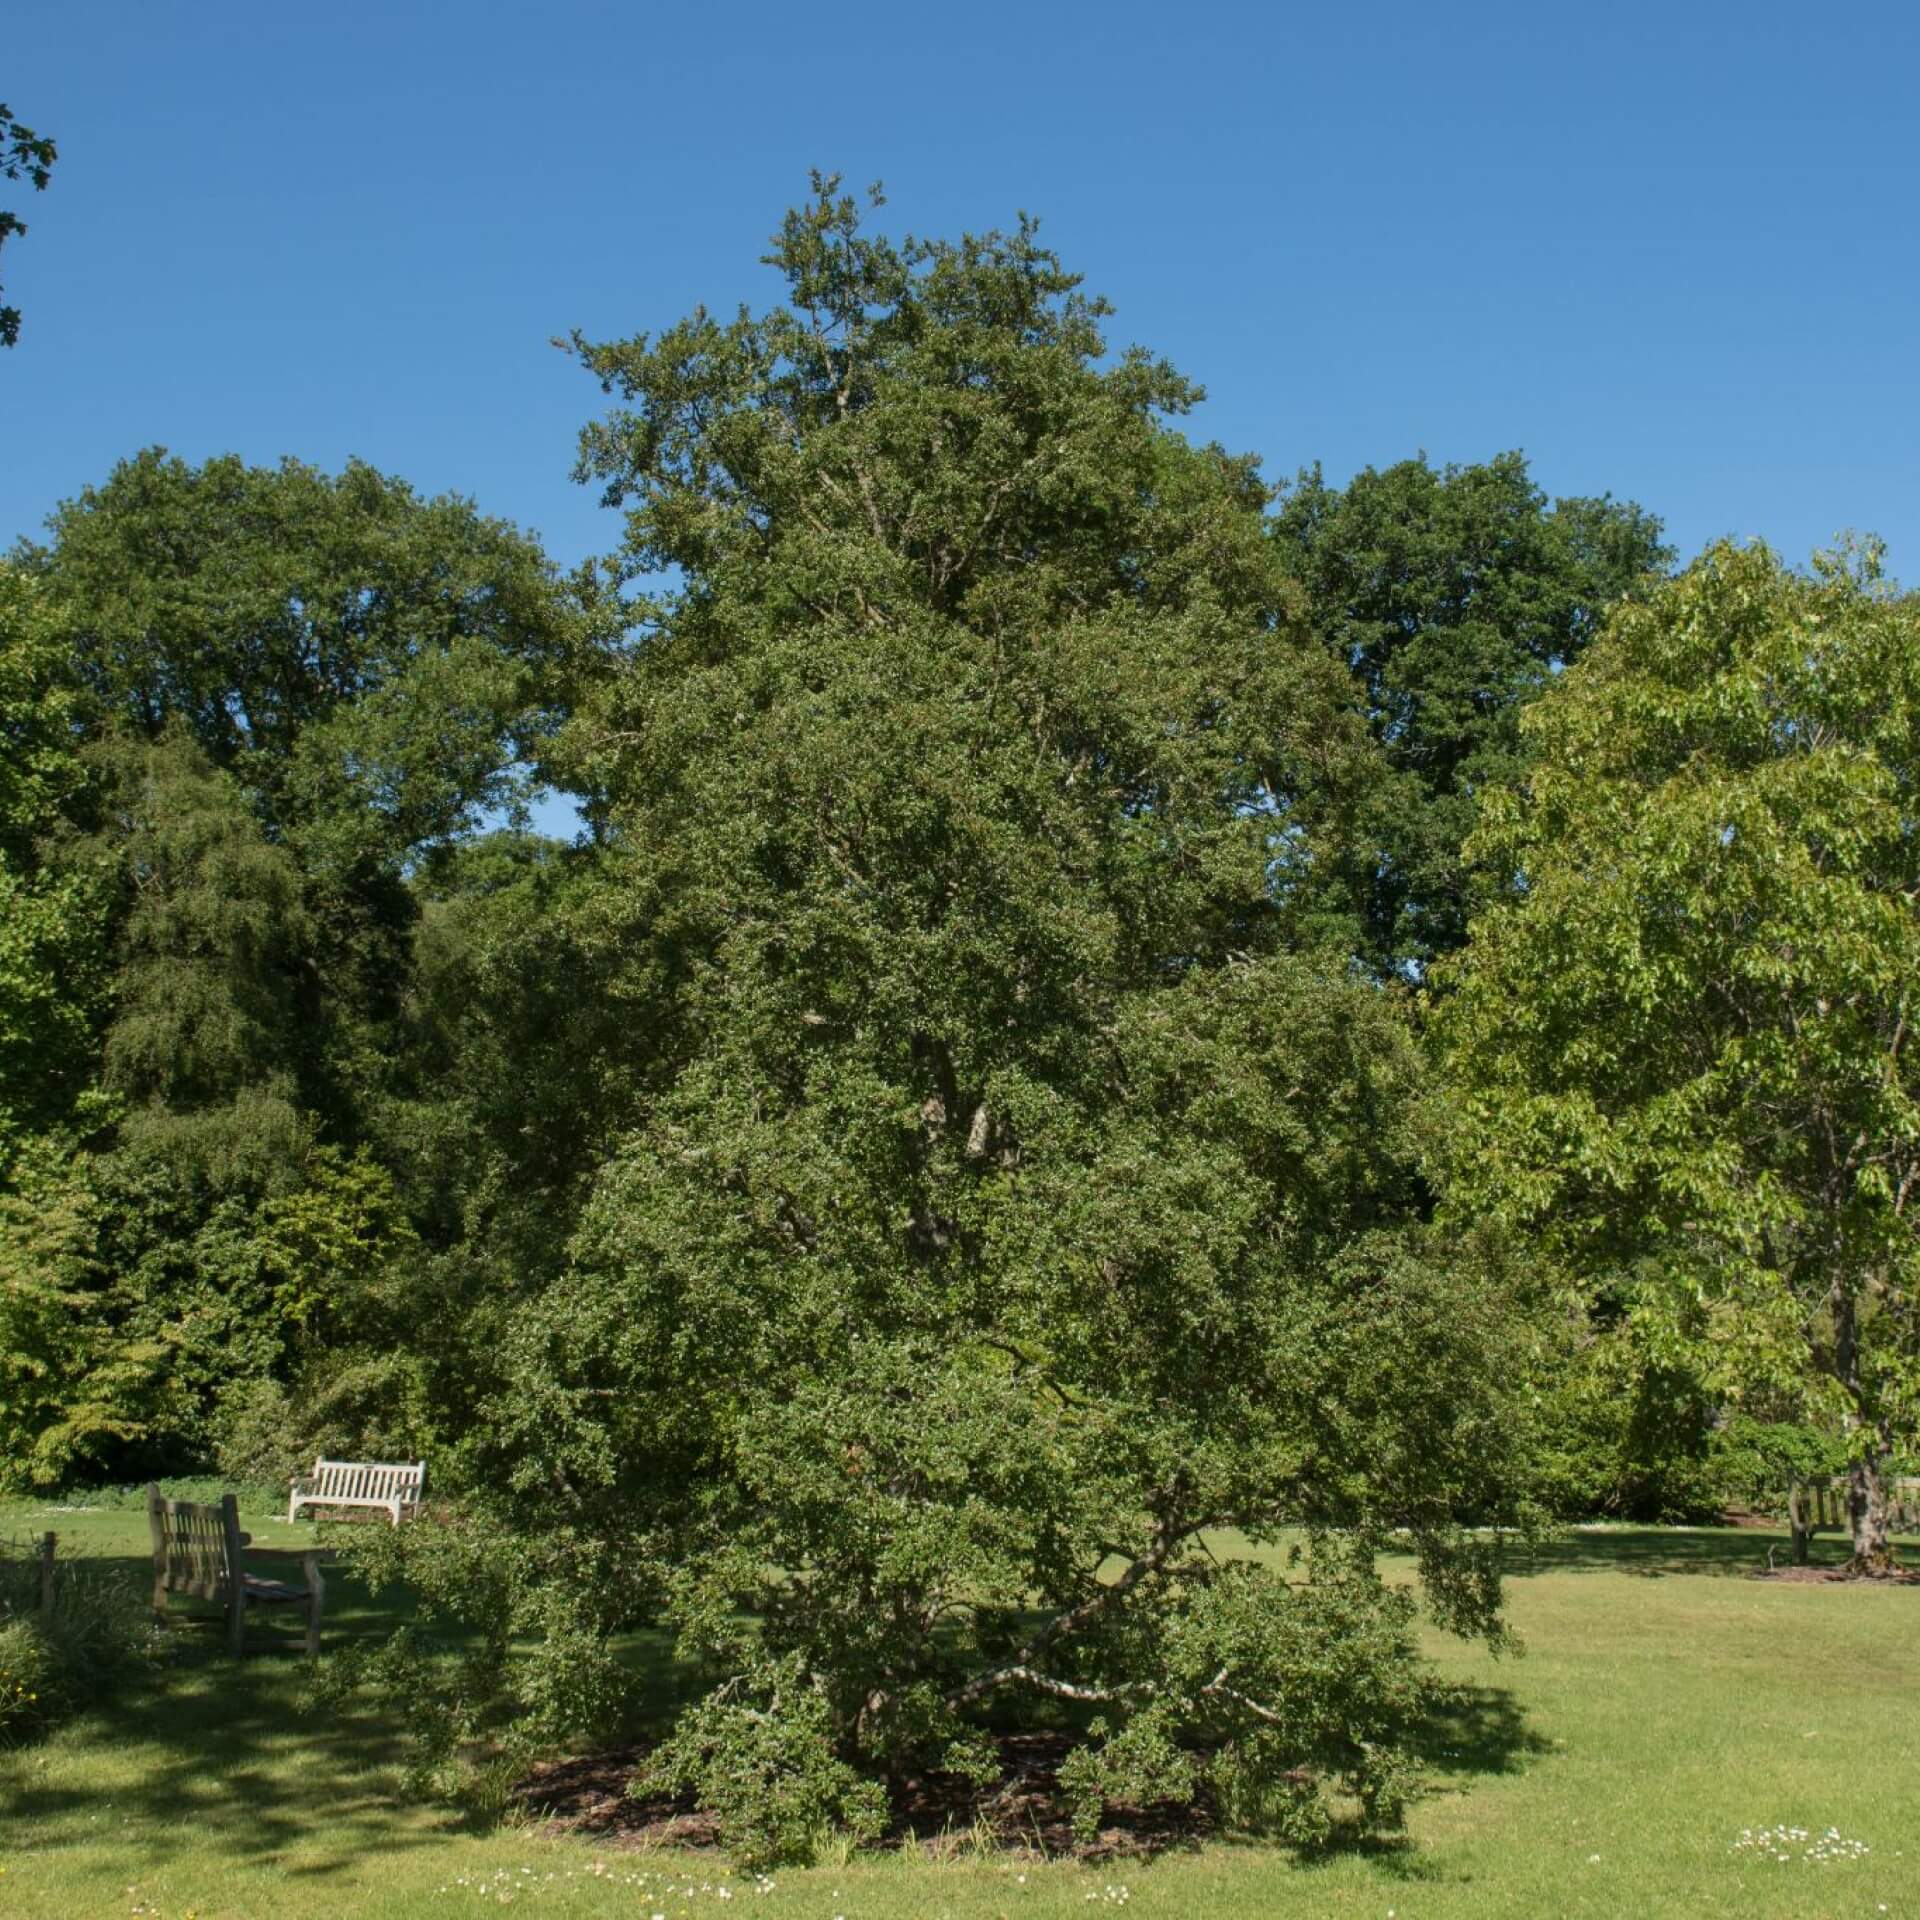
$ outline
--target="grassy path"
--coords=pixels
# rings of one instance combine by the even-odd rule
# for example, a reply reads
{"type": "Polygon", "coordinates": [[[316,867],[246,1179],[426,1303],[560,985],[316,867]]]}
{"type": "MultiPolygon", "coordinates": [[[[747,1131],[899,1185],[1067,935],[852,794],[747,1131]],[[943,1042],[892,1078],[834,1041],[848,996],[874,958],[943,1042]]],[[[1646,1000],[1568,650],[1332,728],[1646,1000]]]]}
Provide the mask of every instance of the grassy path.
{"type": "MultiPolygon", "coordinates": [[[[749,1910],[761,1920],[1039,1919],[1127,1906],[1133,1914],[1264,1916],[1735,1915],[1920,1917],[1920,1590],[1771,1585],[1735,1577],[1765,1555],[1767,1535],[1611,1529],[1578,1533],[1512,1581],[1512,1615],[1529,1649],[1519,1661],[1440,1643],[1434,1655],[1463,1691],[1454,1722],[1434,1731],[1434,1793],[1416,1810],[1411,1845],[1304,1866],[1268,1849],[1225,1846],[1144,1866],[881,1858],[777,1874],[769,1888],[707,1856],[603,1852],[529,1831],[474,1832],[395,1795],[392,1727],[372,1717],[316,1718],[301,1713],[293,1627],[269,1625],[275,1644],[236,1667],[217,1654],[217,1627],[183,1629],[184,1655],[166,1687],[0,1760],[0,1915],[20,1920],[135,1914],[197,1920],[450,1916],[514,1905],[553,1915],[700,1916],[749,1910]],[[1805,1827],[1786,1862],[1734,1846],[1744,1828],[1805,1827]],[[1858,1858],[1804,1859],[1828,1827],[1871,1850],[1858,1858]]],[[[137,1512],[61,1514],[0,1507],[0,1535],[54,1527],[79,1551],[136,1565],[145,1518],[137,1512]]],[[[375,1631],[392,1619],[346,1581],[337,1582],[330,1639],[375,1631]]],[[[263,1544],[290,1537],[283,1525],[248,1521],[263,1544]]]]}

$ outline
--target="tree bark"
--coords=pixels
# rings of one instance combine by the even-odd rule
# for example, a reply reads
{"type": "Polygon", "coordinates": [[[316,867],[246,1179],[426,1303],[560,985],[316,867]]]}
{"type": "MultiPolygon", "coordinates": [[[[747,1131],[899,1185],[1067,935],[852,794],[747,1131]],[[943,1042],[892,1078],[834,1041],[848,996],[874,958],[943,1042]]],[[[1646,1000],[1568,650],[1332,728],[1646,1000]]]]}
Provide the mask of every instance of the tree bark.
{"type": "Polygon", "coordinates": [[[1833,1319],[1835,1370],[1849,1398],[1856,1451],[1849,1470],[1848,1507],[1853,1552],[1849,1570],[1856,1577],[1885,1575],[1895,1567],[1891,1542],[1888,1492],[1889,1444],[1883,1429],[1867,1415],[1861,1379],[1855,1297],[1843,1280],[1835,1283],[1831,1297],[1833,1319]]]}
{"type": "Polygon", "coordinates": [[[1849,1511],[1853,1548],[1851,1571],[1857,1575],[1881,1575],[1891,1572],[1895,1565],[1890,1535],[1888,1491],[1888,1456],[1877,1448],[1874,1452],[1855,1458],[1849,1472],[1849,1511]]]}
{"type": "Polygon", "coordinates": [[[1788,1493],[1788,1514],[1793,1565],[1806,1566],[1810,1562],[1811,1526],[1808,1513],[1809,1487],[1796,1476],[1790,1478],[1788,1493]]]}

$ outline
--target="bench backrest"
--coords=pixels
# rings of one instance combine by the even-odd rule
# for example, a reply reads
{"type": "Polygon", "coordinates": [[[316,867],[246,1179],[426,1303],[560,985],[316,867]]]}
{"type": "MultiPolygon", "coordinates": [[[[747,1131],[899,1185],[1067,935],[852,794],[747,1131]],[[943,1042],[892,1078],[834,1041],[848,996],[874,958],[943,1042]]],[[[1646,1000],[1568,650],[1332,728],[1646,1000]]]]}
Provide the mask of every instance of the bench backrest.
{"type": "Polygon", "coordinates": [[[163,1497],[157,1485],[148,1485],[148,1506],[157,1589],[213,1600],[228,1600],[248,1536],[239,1529],[236,1495],[225,1495],[217,1507],[163,1497]]]}
{"type": "Polygon", "coordinates": [[[332,1461],[322,1458],[316,1461],[311,1483],[311,1493],[324,1498],[345,1501],[418,1500],[423,1490],[425,1463],[381,1463],[332,1461]]]}

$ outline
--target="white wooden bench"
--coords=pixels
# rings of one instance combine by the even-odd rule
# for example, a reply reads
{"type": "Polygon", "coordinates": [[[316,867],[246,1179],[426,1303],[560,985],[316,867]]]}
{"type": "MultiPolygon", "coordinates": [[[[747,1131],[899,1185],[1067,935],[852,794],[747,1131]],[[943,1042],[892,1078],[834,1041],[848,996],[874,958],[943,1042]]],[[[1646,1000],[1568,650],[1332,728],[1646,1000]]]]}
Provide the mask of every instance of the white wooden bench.
{"type": "Polygon", "coordinates": [[[382,1509],[390,1514],[394,1527],[418,1508],[424,1493],[425,1463],[336,1462],[320,1457],[311,1474],[298,1477],[292,1483],[287,1518],[291,1523],[303,1507],[338,1509],[382,1509]]]}
{"type": "Polygon", "coordinates": [[[246,1610],[251,1605],[305,1604],[307,1615],[306,1652],[313,1657],[319,1653],[324,1590],[318,1550],[253,1548],[249,1535],[239,1528],[236,1495],[225,1495],[218,1506],[169,1499],[151,1482],[147,1490],[154,1568],[153,1608],[157,1618],[166,1619],[168,1594],[180,1594],[218,1603],[227,1614],[229,1649],[236,1654],[243,1652],[246,1610]],[[300,1560],[306,1585],[302,1586],[247,1572],[242,1558],[300,1560]]]}

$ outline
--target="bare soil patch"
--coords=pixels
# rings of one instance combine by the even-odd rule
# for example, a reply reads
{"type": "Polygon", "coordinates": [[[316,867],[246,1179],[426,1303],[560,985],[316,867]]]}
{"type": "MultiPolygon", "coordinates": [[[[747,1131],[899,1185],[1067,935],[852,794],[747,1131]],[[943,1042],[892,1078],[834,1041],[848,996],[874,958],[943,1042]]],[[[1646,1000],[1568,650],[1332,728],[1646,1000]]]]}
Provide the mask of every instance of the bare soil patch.
{"type": "Polygon", "coordinates": [[[1920,1570],[1899,1568],[1878,1574],[1855,1575],[1847,1569],[1789,1565],[1777,1567],[1756,1569],[1750,1577],[1758,1580],[1794,1584],[1848,1584],[1920,1586],[1920,1570]]]}
{"type": "MultiPolygon", "coordinates": [[[[888,1845],[937,1853],[984,1829],[999,1846],[1046,1855],[1080,1853],[1082,1857],[1137,1857],[1198,1844],[1215,1832],[1216,1822],[1203,1798],[1190,1805],[1162,1802],[1141,1806],[1111,1805],[1093,1847],[1078,1849],[1057,1773],[1073,1746],[1072,1736],[1059,1733],[1011,1733],[997,1736],[1002,1768],[998,1782],[983,1787],[964,1776],[933,1768],[895,1782],[888,1845]]],[[[555,1829],[586,1835],[609,1847],[710,1847],[718,1844],[717,1823],[686,1799],[628,1796],[627,1784],[644,1755],[639,1748],[623,1748],[538,1766],[514,1791],[516,1804],[555,1829]]]]}

